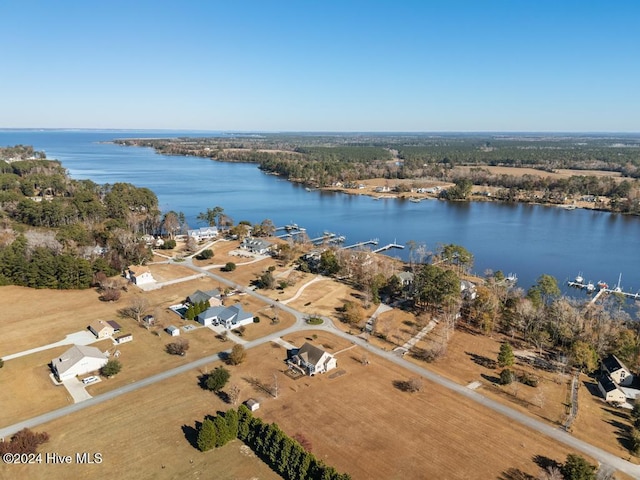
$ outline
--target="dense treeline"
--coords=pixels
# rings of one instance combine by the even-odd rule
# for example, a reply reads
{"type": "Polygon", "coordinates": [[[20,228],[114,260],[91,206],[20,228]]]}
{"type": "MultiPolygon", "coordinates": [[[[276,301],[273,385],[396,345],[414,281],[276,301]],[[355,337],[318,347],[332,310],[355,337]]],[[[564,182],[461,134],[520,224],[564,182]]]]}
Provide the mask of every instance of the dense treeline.
{"type": "MultiPolygon", "coordinates": [[[[610,177],[602,177],[575,175],[569,178],[555,179],[543,174],[559,169],[612,171],[632,179],[640,179],[640,139],[636,137],[596,136],[523,135],[519,136],[489,135],[372,135],[279,135],[141,140],[121,140],[124,145],[151,146],[161,153],[179,155],[194,155],[225,161],[257,162],[261,169],[313,187],[325,187],[338,184],[355,187],[358,181],[373,178],[400,179],[421,179],[454,182],[465,179],[476,185],[502,188],[492,198],[504,201],[562,203],[570,195],[591,195],[609,197],[612,202],[603,202],[594,207],[625,213],[640,214],[640,189],[637,182],[627,180],[620,182],[610,177]],[[497,166],[530,167],[541,171],[541,176],[492,174],[485,169],[460,170],[461,166],[497,166]]],[[[454,192],[444,198],[461,200],[467,197],[454,192]]]]}
{"type": "Polygon", "coordinates": [[[156,233],[161,227],[157,198],[151,190],[124,183],[100,186],[88,180],[76,181],[69,178],[59,162],[43,159],[44,155],[28,147],[19,146],[0,149],[0,192],[0,283],[42,288],[88,288],[94,273],[102,272],[108,275],[114,275],[130,264],[143,262],[151,254],[141,236],[148,233],[156,233]]]}
{"type": "Polygon", "coordinates": [[[302,445],[288,436],[275,424],[264,423],[260,418],[254,417],[246,406],[242,405],[237,410],[231,409],[221,415],[205,418],[199,428],[197,442],[198,448],[202,451],[206,451],[216,447],[221,447],[234,438],[238,438],[246,444],[266,463],[286,480],[347,480],[351,478],[349,474],[340,474],[332,467],[328,466],[304,449],[302,445]]]}

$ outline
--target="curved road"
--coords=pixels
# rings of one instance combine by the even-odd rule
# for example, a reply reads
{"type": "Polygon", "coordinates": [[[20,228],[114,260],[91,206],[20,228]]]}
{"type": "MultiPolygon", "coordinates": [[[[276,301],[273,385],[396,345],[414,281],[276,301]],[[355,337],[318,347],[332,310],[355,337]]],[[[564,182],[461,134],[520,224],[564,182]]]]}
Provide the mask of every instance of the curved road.
{"type": "MultiPolygon", "coordinates": [[[[268,342],[291,333],[304,330],[324,330],[353,342],[368,351],[459,394],[500,414],[581,452],[634,478],[640,478],[640,467],[572,436],[568,433],[499,403],[420,366],[405,360],[392,352],[383,350],[368,343],[362,339],[346,333],[335,327],[329,318],[324,317],[324,324],[320,326],[311,326],[306,324],[302,313],[288,306],[257,293],[251,289],[230,281],[225,278],[193,265],[189,260],[179,263],[199,273],[203,273],[221,283],[252,295],[268,304],[294,315],[296,322],[293,326],[247,343],[243,346],[248,349],[268,342]]],[[[64,407],[0,429],[0,437],[7,437],[23,428],[31,428],[75,412],[90,406],[95,405],[202,366],[220,360],[220,354],[215,354],[186,364],[133,383],[82,402],[64,407]]]]}

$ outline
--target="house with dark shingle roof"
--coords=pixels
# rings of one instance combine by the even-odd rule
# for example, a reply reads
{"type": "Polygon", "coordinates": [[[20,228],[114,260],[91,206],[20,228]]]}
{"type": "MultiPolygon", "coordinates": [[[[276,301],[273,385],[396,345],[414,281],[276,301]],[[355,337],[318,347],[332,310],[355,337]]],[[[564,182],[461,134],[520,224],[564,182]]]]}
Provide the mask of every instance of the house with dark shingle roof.
{"type": "Polygon", "coordinates": [[[614,355],[608,355],[602,362],[602,367],[616,384],[624,386],[630,386],[633,382],[633,376],[628,368],[614,355]]]}
{"type": "Polygon", "coordinates": [[[606,402],[615,403],[626,403],[626,396],[624,392],[615,384],[609,375],[602,375],[598,380],[598,387],[606,402]]]}
{"type": "Polygon", "coordinates": [[[325,373],[337,367],[337,362],[334,356],[322,349],[307,342],[303,346],[296,351],[291,352],[292,354],[288,361],[291,366],[301,369],[308,375],[314,375],[317,373],[325,373]]]}

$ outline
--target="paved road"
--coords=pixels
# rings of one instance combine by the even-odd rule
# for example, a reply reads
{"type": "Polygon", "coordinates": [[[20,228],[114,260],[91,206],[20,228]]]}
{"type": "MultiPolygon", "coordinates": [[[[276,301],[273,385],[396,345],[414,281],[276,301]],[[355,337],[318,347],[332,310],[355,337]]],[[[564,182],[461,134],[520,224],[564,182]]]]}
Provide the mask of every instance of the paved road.
{"type": "MultiPolygon", "coordinates": [[[[620,471],[634,478],[640,478],[640,467],[572,436],[566,432],[542,422],[484,396],[420,366],[405,360],[392,352],[383,350],[371,345],[361,338],[350,335],[336,328],[329,318],[324,317],[325,323],[319,326],[310,326],[305,323],[303,314],[289,307],[217,275],[195,266],[188,261],[181,264],[201,273],[204,273],[222,283],[245,292],[294,315],[296,319],[296,325],[245,344],[245,348],[249,349],[294,332],[304,330],[325,330],[359,345],[368,351],[461,395],[498,413],[564,444],[620,471]]],[[[220,360],[220,354],[215,354],[189,363],[119,388],[77,404],[70,405],[7,427],[0,429],[0,437],[7,437],[23,428],[33,428],[39,425],[78,411],[84,408],[101,403],[169,378],[220,360]]]]}

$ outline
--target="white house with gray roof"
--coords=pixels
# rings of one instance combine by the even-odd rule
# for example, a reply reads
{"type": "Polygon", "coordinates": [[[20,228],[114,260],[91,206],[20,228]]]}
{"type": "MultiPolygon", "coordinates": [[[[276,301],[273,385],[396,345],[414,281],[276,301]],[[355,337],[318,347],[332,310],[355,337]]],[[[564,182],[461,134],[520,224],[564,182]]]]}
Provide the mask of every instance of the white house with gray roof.
{"type": "Polygon", "coordinates": [[[241,242],[240,247],[241,248],[257,254],[264,255],[272,248],[273,244],[263,239],[252,237],[247,237],[241,242]]]}
{"type": "Polygon", "coordinates": [[[211,307],[197,316],[196,320],[200,323],[205,326],[213,325],[217,326],[219,325],[229,329],[233,329],[253,323],[253,314],[243,310],[241,305],[237,304],[228,307],[220,306],[211,307]]]}
{"type": "Polygon", "coordinates": [[[108,359],[98,348],[89,346],[75,345],[59,357],[52,359],[51,363],[53,372],[60,381],[70,379],[76,376],[83,375],[92,372],[97,371],[107,363],[108,359]]]}
{"type": "Polygon", "coordinates": [[[187,231],[187,235],[192,238],[193,238],[197,241],[214,238],[218,236],[218,231],[217,227],[213,226],[206,227],[202,227],[197,229],[191,229],[187,231]]]}

